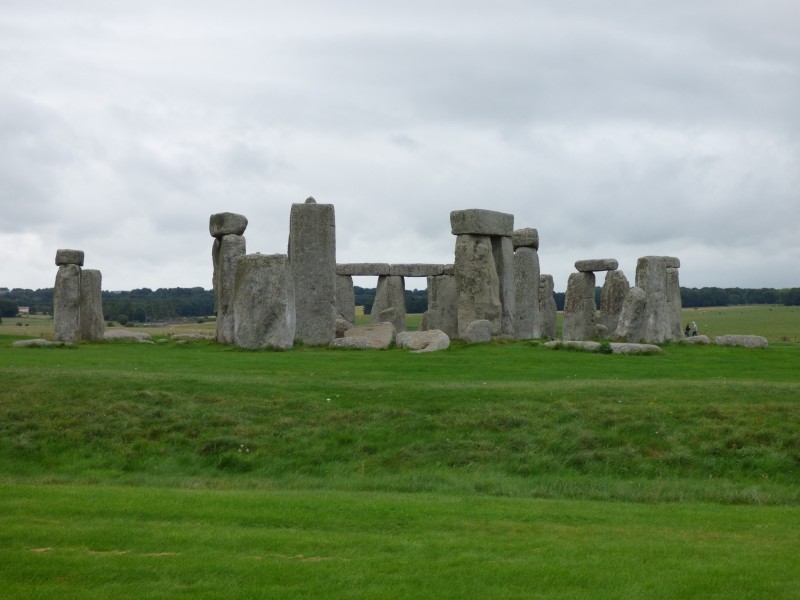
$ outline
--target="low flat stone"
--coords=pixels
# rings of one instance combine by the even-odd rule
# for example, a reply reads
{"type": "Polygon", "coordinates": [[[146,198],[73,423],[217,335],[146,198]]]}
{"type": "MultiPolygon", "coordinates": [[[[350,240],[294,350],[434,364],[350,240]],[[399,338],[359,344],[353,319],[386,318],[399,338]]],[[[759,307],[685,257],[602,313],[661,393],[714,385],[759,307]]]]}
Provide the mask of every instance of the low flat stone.
{"type": "Polygon", "coordinates": [[[748,348],[768,348],[768,343],[767,339],[761,336],[751,335],[745,335],[729,334],[727,335],[717,336],[714,340],[715,344],[727,346],[738,346],[748,348]]]}
{"type": "Polygon", "coordinates": [[[564,340],[554,340],[545,343],[544,347],[552,349],[571,348],[575,348],[588,351],[596,351],[600,348],[600,343],[592,341],[564,340]]]}
{"type": "Polygon", "coordinates": [[[192,333],[186,333],[184,334],[173,334],[169,337],[174,340],[213,340],[217,336],[211,335],[200,334],[192,333]]]}
{"type": "Polygon", "coordinates": [[[710,338],[705,335],[698,335],[679,340],[679,343],[691,345],[706,345],[710,344],[710,338]]]}
{"type": "Polygon", "coordinates": [[[389,274],[393,276],[414,277],[425,277],[442,275],[444,271],[444,264],[431,264],[409,263],[407,264],[391,264],[389,274]]]}
{"type": "Polygon", "coordinates": [[[447,349],[450,344],[450,339],[444,332],[438,329],[423,331],[401,332],[396,335],[396,343],[399,348],[406,348],[411,350],[416,353],[437,351],[447,349]]]}
{"type": "Polygon", "coordinates": [[[381,276],[390,274],[391,265],[387,263],[341,263],[336,265],[336,275],[363,276],[381,276]]]}
{"type": "Polygon", "coordinates": [[[626,343],[610,343],[613,354],[659,354],[664,352],[659,346],[652,344],[626,343]]]}
{"type": "Polygon", "coordinates": [[[18,340],[13,342],[11,347],[54,347],[72,345],[72,344],[65,342],[50,341],[43,339],[28,339],[24,340],[18,340]]]}
{"type": "Polygon", "coordinates": [[[576,271],[583,272],[609,271],[618,269],[618,261],[615,259],[590,259],[586,260],[579,260],[575,262],[576,271]]]}
{"type": "Polygon", "coordinates": [[[479,319],[473,321],[466,327],[463,338],[468,344],[479,343],[486,343],[491,341],[492,337],[492,325],[490,321],[485,319],[479,319]]]}
{"type": "Polygon", "coordinates": [[[344,333],[345,337],[339,339],[345,339],[353,337],[362,337],[368,339],[372,348],[377,349],[385,349],[389,347],[395,335],[395,328],[391,323],[385,322],[368,325],[353,327],[344,333]]]}
{"type": "Polygon", "coordinates": [[[522,247],[531,247],[538,250],[539,246],[539,239],[538,230],[534,228],[522,228],[513,231],[512,238],[512,244],[514,249],[522,247]]]}
{"type": "Polygon", "coordinates": [[[342,348],[366,350],[374,349],[373,345],[371,340],[365,337],[356,336],[336,338],[328,345],[333,348],[342,348]]]}
{"type": "Polygon", "coordinates": [[[450,212],[451,232],[454,235],[470,234],[475,235],[502,236],[512,236],[514,218],[513,214],[481,209],[467,209],[450,212]]]}
{"type": "Polygon", "coordinates": [[[247,217],[239,214],[227,212],[212,214],[210,217],[209,226],[209,230],[212,237],[219,238],[223,236],[232,234],[237,235],[243,235],[248,223],[247,217]]]}
{"type": "Polygon", "coordinates": [[[145,332],[132,331],[119,329],[104,331],[103,339],[108,340],[122,339],[123,340],[143,340],[148,341],[152,340],[152,336],[145,332]]]}
{"type": "Polygon", "coordinates": [[[56,253],[55,262],[56,266],[61,266],[75,264],[73,265],[83,266],[84,262],[84,252],[80,250],[64,249],[58,249],[56,253]]]}

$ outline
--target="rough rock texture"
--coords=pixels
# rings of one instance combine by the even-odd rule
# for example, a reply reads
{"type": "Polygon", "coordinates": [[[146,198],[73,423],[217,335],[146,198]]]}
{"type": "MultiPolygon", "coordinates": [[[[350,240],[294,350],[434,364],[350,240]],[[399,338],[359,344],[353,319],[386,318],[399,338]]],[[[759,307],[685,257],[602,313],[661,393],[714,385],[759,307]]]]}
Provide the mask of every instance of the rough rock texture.
{"type": "Polygon", "coordinates": [[[512,238],[512,243],[515,250],[522,247],[529,247],[538,250],[539,246],[539,239],[538,230],[534,228],[522,228],[513,231],[512,238]]]}
{"type": "Polygon", "coordinates": [[[663,256],[646,256],[638,259],[636,274],[636,287],[640,288],[645,292],[647,299],[644,319],[640,336],[641,341],[653,343],[657,343],[680,338],[680,319],[677,323],[677,331],[673,324],[673,310],[667,306],[667,274],[666,261],[663,256]]]}
{"type": "Polygon", "coordinates": [[[219,238],[226,235],[236,235],[241,236],[246,229],[248,222],[247,218],[243,215],[227,212],[211,214],[209,224],[209,230],[212,237],[219,238]]]}
{"type": "Polygon", "coordinates": [[[666,267],[669,268],[674,268],[676,269],[680,268],[680,262],[679,258],[675,257],[664,256],[664,260],[665,258],[666,267]]]}
{"type": "Polygon", "coordinates": [[[606,274],[603,286],[601,290],[601,298],[597,322],[607,328],[609,337],[614,337],[626,295],[630,289],[630,285],[626,277],[622,271],[614,270],[610,270],[606,274]]]}
{"type": "Polygon", "coordinates": [[[191,333],[187,333],[183,334],[171,334],[170,337],[172,340],[179,341],[204,340],[214,340],[215,336],[201,334],[191,333]]]}
{"type": "Polygon", "coordinates": [[[234,327],[234,342],[240,347],[253,350],[269,348],[283,349],[292,347],[296,332],[294,287],[287,256],[279,254],[267,255],[256,253],[241,257],[236,261],[235,284],[233,297],[234,327]]]}
{"type": "MultiPolygon", "coordinates": [[[[622,343],[609,343],[612,354],[659,354],[664,352],[659,346],[650,344],[622,343]]],[[[601,348],[601,343],[590,341],[556,341],[546,342],[545,347],[553,349],[568,348],[577,348],[592,352],[596,352],[601,348]]]]}
{"type": "Polygon", "coordinates": [[[335,279],[336,286],[335,288],[336,310],[338,316],[354,325],[355,322],[355,307],[354,288],[352,276],[346,275],[337,275],[335,279]]]}
{"type": "Polygon", "coordinates": [[[539,309],[541,336],[549,338],[555,338],[557,331],[557,307],[554,296],[554,283],[552,275],[544,274],[539,276],[539,309]]]}
{"type": "Polygon", "coordinates": [[[335,273],[339,275],[362,276],[381,276],[390,274],[391,266],[389,263],[342,263],[336,265],[335,273]]]}
{"type": "Polygon", "coordinates": [[[555,340],[544,343],[544,347],[551,349],[574,348],[595,352],[600,348],[600,343],[592,341],[560,340],[555,340]]]}
{"type": "Polygon", "coordinates": [[[483,343],[490,342],[492,338],[492,325],[490,321],[483,319],[475,320],[468,324],[463,335],[463,339],[468,343],[483,343]]]}
{"type": "Polygon", "coordinates": [[[626,342],[638,342],[643,339],[641,334],[644,321],[647,302],[647,296],[642,288],[632,287],[628,292],[623,303],[614,337],[614,339],[626,342]]]}
{"type": "Polygon", "coordinates": [[[58,249],[56,253],[55,264],[58,266],[72,265],[83,266],[84,262],[84,252],[80,250],[64,249],[58,249]]]}
{"type": "Polygon", "coordinates": [[[26,339],[24,340],[17,340],[12,343],[12,347],[47,347],[60,346],[71,345],[71,343],[63,342],[56,342],[43,339],[26,339]]]}
{"type": "Polygon", "coordinates": [[[408,264],[390,264],[390,275],[408,277],[426,277],[439,275],[443,274],[444,268],[443,264],[406,263],[408,264]]]}
{"type": "Polygon", "coordinates": [[[76,264],[67,264],[59,267],[53,292],[53,308],[54,322],[53,341],[75,342],[80,340],[80,309],[81,287],[81,268],[76,264]]]}
{"type": "Polygon", "coordinates": [[[354,337],[343,337],[334,339],[329,345],[330,347],[337,348],[359,349],[361,350],[374,349],[373,343],[371,339],[364,337],[352,336],[354,337]]]}
{"type": "Polygon", "coordinates": [[[296,307],[296,337],[308,345],[327,345],[334,338],[336,313],[335,306],[336,245],[334,207],[330,204],[318,204],[308,201],[304,204],[293,204],[291,209],[289,247],[289,259],[293,278],[296,307]]]}
{"type": "Polygon", "coordinates": [[[576,271],[583,272],[609,271],[618,269],[618,261],[615,259],[591,259],[587,260],[580,260],[575,262],[576,271]]]}
{"type": "Polygon", "coordinates": [[[344,337],[347,330],[351,329],[354,325],[354,324],[346,320],[347,319],[337,318],[335,322],[335,337],[336,339],[344,337]]]}
{"type": "Polygon", "coordinates": [[[363,338],[368,340],[372,349],[385,349],[390,346],[395,336],[395,330],[393,324],[386,322],[363,326],[358,326],[348,330],[343,339],[356,338],[363,338]]]}
{"type": "Polygon", "coordinates": [[[100,270],[85,269],[81,271],[80,283],[81,287],[80,310],[80,336],[81,340],[93,341],[102,340],[105,329],[105,323],[102,304],[102,276],[100,270]]]}
{"type": "Polygon", "coordinates": [[[493,251],[499,284],[499,296],[501,304],[501,322],[500,335],[513,337],[515,325],[514,320],[516,295],[515,290],[514,267],[514,252],[511,237],[492,237],[492,244],[493,251]]]}
{"type": "Polygon", "coordinates": [[[541,332],[539,312],[539,285],[540,269],[538,253],[536,249],[530,246],[518,246],[514,254],[514,271],[515,291],[514,336],[518,339],[532,339],[541,337],[541,332]]]}
{"type": "Polygon", "coordinates": [[[453,264],[446,264],[443,269],[443,273],[441,274],[448,276],[455,276],[455,265],[453,264]]]}
{"type": "Polygon", "coordinates": [[[475,235],[504,236],[512,236],[514,216],[510,214],[480,209],[465,209],[451,212],[450,217],[452,235],[459,235],[466,234],[475,235]]]}
{"type": "Polygon", "coordinates": [[[396,331],[405,331],[406,327],[405,322],[405,299],[404,295],[405,287],[404,278],[397,276],[381,276],[378,280],[376,291],[371,313],[373,323],[381,322],[389,320],[394,326],[396,331]],[[384,315],[381,314],[389,309],[393,309],[393,313],[384,315]]]}
{"type": "Polygon", "coordinates": [[[565,297],[563,333],[563,340],[587,340],[595,334],[596,310],[594,297],[595,291],[595,276],[593,272],[580,272],[570,274],[565,297]]]}
{"type": "Polygon", "coordinates": [[[106,340],[123,340],[146,341],[152,341],[152,336],[145,332],[131,331],[127,330],[115,329],[113,330],[105,331],[103,337],[106,340]]]}
{"type": "Polygon", "coordinates": [[[679,343],[691,345],[706,345],[710,344],[710,340],[708,336],[704,335],[699,335],[681,339],[679,343]]]}
{"type": "Polygon", "coordinates": [[[768,343],[767,339],[761,336],[751,335],[743,335],[729,334],[715,337],[714,343],[718,345],[731,346],[739,346],[749,348],[768,348],[768,343]]]}
{"type": "Polygon", "coordinates": [[[458,338],[458,303],[459,295],[455,277],[450,274],[428,277],[428,305],[429,309],[426,313],[427,320],[424,329],[440,329],[451,338],[458,338]]]}
{"type": "Polygon", "coordinates": [[[246,254],[246,238],[237,234],[227,234],[215,239],[212,250],[213,274],[213,283],[215,294],[216,324],[216,338],[219,343],[226,344],[234,344],[234,329],[233,296],[237,260],[246,254]]]}
{"type": "Polygon", "coordinates": [[[669,328],[671,339],[676,340],[682,338],[683,332],[681,327],[682,315],[682,304],[679,279],[679,269],[668,266],[666,268],[666,298],[667,308],[666,312],[669,319],[669,328]]]}
{"type": "Polygon", "coordinates": [[[423,352],[430,352],[447,349],[450,344],[450,339],[443,331],[436,329],[431,330],[411,332],[401,332],[396,335],[396,343],[399,348],[407,348],[418,353],[423,352]]]}
{"type": "Polygon", "coordinates": [[[608,328],[604,325],[600,323],[596,323],[594,327],[594,333],[593,337],[599,339],[609,339],[609,333],[608,328]]]}
{"type": "Polygon", "coordinates": [[[469,235],[459,235],[456,240],[455,257],[455,278],[459,296],[458,303],[458,337],[463,338],[470,323],[477,320],[488,320],[491,324],[491,333],[500,335],[502,322],[502,308],[500,298],[500,284],[493,254],[491,238],[487,236],[469,235]]]}

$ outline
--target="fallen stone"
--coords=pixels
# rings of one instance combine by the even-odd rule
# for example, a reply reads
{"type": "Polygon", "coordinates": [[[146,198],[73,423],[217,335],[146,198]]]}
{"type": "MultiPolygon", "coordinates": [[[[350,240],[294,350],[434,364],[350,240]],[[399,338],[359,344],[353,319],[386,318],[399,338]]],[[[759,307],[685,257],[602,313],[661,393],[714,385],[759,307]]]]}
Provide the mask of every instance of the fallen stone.
{"type": "Polygon", "coordinates": [[[108,340],[140,340],[149,341],[153,338],[151,335],[145,332],[132,331],[119,329],[104,331],[103,339],[108,340]]]}
{"type": "Polygon", "coordinates": [[[490,321],[483,319],[471,321],[467,326],[463,335],[463,339],[469,344],[490,342],[492,338],[492,325],[490,321]]]}
{"type": "Polygon", "coordinates": [[[345,337],[341,339],[346,339],[354,337],[360,337],[369,340],[371,347],[375,349],[385,349],[389,347],[394,339],[395,335],[395,329],[391,322],[383,322],[370,325],[354,327],[345,332],[345,337]]]}
{"type": "Polygon", "coordinates": [[[706,345],[710,344],[710,338],[705,335],[699,335],[690,337],[687,338],[685,337],[678,342],[682,344],[693,345],[706,345]]]}
{"type": "Polygon", "coordinates": [[[600,346],[600,343],[592,341],[570,340],[555,340],[544,343],[544,347],[552,349],[573,348],[594,352],[598,350],[600,346]]]}
{"type": "Polygon", "coordinates": [[[714,343],[718,345],[729,346],[738,346],[748,348],[761,348],[763,349],[768,347],[768,342],[765,337],[753,335],[748,335],[726,334],[728,335],[716,336],[714,339],[714,343]]]}
{"type": "MultiPolygon", "coordinates": [[[[608,344],[613,354],[657,354],[664,352],[659,346],[651,344],[625,343],[615,343],[608,344]]],[[[555,340],[543,344],[547,348],[553,349],[568,348],[575,348],[591,352],[595,352],[599,351],[601,347],[601,343],[591,341],[555,340]]]]}
{"type": "Polygon", "coordinates": [[[66,342],[58,342],[41,339],[28,339],[24,340],[17,340],[12,343],[12,347],[53,347],[68,346],[73,344],[66,342]]]}
{"type": "Polygon", "coordinates": [[[514,216],[510,214],[480,209],[467,209],[450,212],[451,231],[454,236],[463,234],[497,236],[512,236],[514,216]]]}
{"type": "Polygon", "coordinates": [[[381,276],[390,274],[391,266],[389,263],[343,263],[335,265],[336,275],[363,276],[381,276]]]}
{"type": "Polygon", "coordinates": [[[591,259],[587,260],[580,260],[575,262],[575,267],[577,271],[582,272],[611,271],[618,269],[618,261],[615,259],[591,259]]]}
{"type": "Polygon", "coordinates": [[[173,340],[212,340],[216,337],[212,335],[207,335],[194,333],[186,333],[182,334],[173,334],[169,337],[173,340]]]}
{"type": "Polygon", "coordinates": [[[242,235],[246,229],[248,222],[247,218],[243,215],[227,212],[211,214],[209,224],[209,230],[212,237],[219,238],[226,235],[242,235]]]}
{"type": "Polygon", "coordinates": [[[84,262],[84,252],[80,250],[64,249],[58,249],[56,253],[55,264],[58,266],[72,265],[83,266],[84,262]]]}
{"type": "Polygon", "coordinates": [[[521,228],[513,231],[512,238],[512,244],[515,250],[522,247],[529,247],[538,250],[539,246],[539,239],[538,230],[534,228],[521,228]]]}
{"type": "Polygon", "coordinates": [[[417,353],[424,352],[430,352],[447,349],[450,344],[450,339],[443,331],[436,329],[425,331],[401,332],[396,335],[396,343],[399,348],[407,348],[417,353]]]}
{"type": "Polygon", "coordinates": [[[371,339],[364,337],[352,336],[350,337],[336,338],[328,345],[333,348],[342,348],[366,350],[374,349],[373,343],[371,339]]]}

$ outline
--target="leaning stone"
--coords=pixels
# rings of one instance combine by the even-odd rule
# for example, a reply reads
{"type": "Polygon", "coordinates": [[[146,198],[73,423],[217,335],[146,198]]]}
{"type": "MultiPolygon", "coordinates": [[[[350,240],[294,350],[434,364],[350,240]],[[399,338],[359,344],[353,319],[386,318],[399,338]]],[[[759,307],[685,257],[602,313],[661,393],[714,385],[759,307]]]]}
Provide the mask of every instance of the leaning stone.
{"type": "Polygon", "coordinates": [[[212,237],[219,238],[226,235],[242,235],[246,229],[248,222],[247,218],[243,215],[227,212],[211,214],[209,224],[209,230],[212,237]]]}
{"type": "Polygon", "coordinates": [[[376,276],[389,275],[391,270],[391,265],[388,263],[341,263],[336,265],[336,275],[364,276],[376,276]]]}
{"type": "Polygon", "coordinates": [[[404,278],[397,276],[381,276],[378,280],[371,313],[373,323],[390,321],[394,326],[396,331],[405,331],[406,327],[405,322],[405,289],[404,278]]]}
{"type": "Polygon", "coordinates": [[[638,287],[631,287],[625,297],[615,333],[614,339],[626,342],[639,342],[642,338],[642,329],[645,316],[647,301],[647,297],[644,291],[638,287]]]}
{"type": "Polygon", "coordinates": [[[598,323],[603,325],[607,328],[608,336],[613,337],[617,327],[625,298],[630,288],[629,282],[623,272],[618,270],[607,271],[601,293],[600,308],[598,316],[598,323]]]}
{"type": "Polygon", "coordinates": [[[452,211],[450,215],[451,231],[453,235],[471,234],[470,235],[509,236],[513,234],[514,215],[510,214],[480,209],[467,209],[465,210],[452,211]]]}
{"type": "Polygon", "coordinates": [[[62,249],[58,249],[56,253],[55,264],[58,266],[72,265],[83,266],[84,262],[84,252],[80,250],[62,249]]]}
{"type": "Polygon", "coordinates": [[[515,250],[522,247],[529,247],[538,250],[539,246],[539,239],[538,230],[534,228],[521,228],[513,231],[512,238],[512,243],[515,250]]]}
{"type": "Polygon", "coordinates": [[[81,268],[76,264],[67,264],[59,267],[53,292],[53,308],[54,322],[53,341],[75,342],[80,340],[80,309],[81,287],[81,268]]]}
{"type": "Polygon", "coordinates": [[[727,334],[729,335],[715,336],[714,343],[718,345],[729,346],[738,346],[748,348],[768,348],[768,342],[765,337],[753,335],[745,335],[727,334]]]}
{"type": "Polygon", "coordinates": [[[108,340],[140,340],[149,341],[153,338],[151,335],[145,332],[140,332],[118,329],[104,331],[103,339],[108,340]]]}
{"type": "Polygon", "coordinates": [[[535,248],[528,246],[519,246],[514,253],[514,282],[515,286],[514,323],[514,336],[518,339],[535,339],[541,337],[539,301],[540,273],[539,257],[535,248]]]}
{"type": "Polygon", "coordinates": [[[490,321],[484,319],[472,321],[466,328],[463,337],[463,339],[469,344],[490,342],[492,338],[492,325],[490,321]]]}
{"type": "Polygon", "coordinates": [[[557,329],[557,307],[554,296],[554,283],[552,275],[544,274],[539,276],[539,307],[541,336],[552,339],[556,337],[557,329]]]}
{"type": "Polygon", "coordinates": [[[409,263],[407,264],[391,264],[389,274],[393,276],[414,277],[426,277],[439,275],[443,274],[444,268],[444,264],[429,264],[417,263],[415,264],[409,263]]]}
{"type": "Polygon", "coordinates": [[[345,339],[353,337],[361,337],[369,340],[372,348],[377,349],[385,349],[390,346],[395,336],[395,330],[393,325],[388,322],[383,322],[370,325],[354,327],[345,332],[345,339]]]}
{"type": "Polygon", "coordinates": [[[500,284],[490,237],[481,235],[459,235],[456,240],[455,255],[455,276],[458,293],[458,321],[459,337],[463,339],[467,328],[473,321],[486,319],[491,323],[492,334],[501,334],[502,308],[500,298],[500,284]]]}
{"type": "Polygon", "coordinates": [[[233,298],[234,328],[235,343],[240,347],[253,350],[270,348],[283,349],[292,347],[296,335],[295,320],[295,293],[287,256],[282,254],[266,255],[256,253],[241,257],[236,261],[235,282],[233,298]]]}
{"type": "Polygon", "coordinates": [[[343,338],[345,335],[346,331],[354,327],[354,324],[345,319],[341,318],[337,318],[335,322],[335,333],[336,339],[343,338]]]}
{"type": "Polygon", "coordinates": [[[80,339],[91,341],[102,340],[105,329],[105,323],[102,304],[102,276],[100,270],[86,269],[81,272],[80,327],[80,339]]]}
{"type": "Polygon", "coordinates": [[[333,348],[344,348],[365,350],[374,349],[373,343],[371,339],[365,337],[355,336],[350,337],[336,338],[328,345],[333,348]]]}
{"type": "Polygon", "coordinates": [[[595,291],[595,273],[590,271],[570,274],[565,297],[564,311],[563,338],[567,340],[587,340],[595,334],[596,310],[594,297],[595,291]]]}
{"type": "Polygon", "coordinates": [[[705,335],[699,335],[686,338],[683,338],[678,342],[682,344],[693,345],[706,345],[710,344],[710,338],[705,335]]]}
{"type": "Polygon", "coordinates": [[[399,348],[406,348],[416,352],[430,352],[447,349],[450,344],[450,339],[443,331],[436,329],[425,331],[401,332],[396,335],[396,343],[399,348]]]}
{"type": "Polygon", "coordinates": [[[618,261],[615,259],[591,259],[587,260],[580,260],[575,262],[575,267],[577,271],[581,272],[612,271],[618,269],[618,261]]]}

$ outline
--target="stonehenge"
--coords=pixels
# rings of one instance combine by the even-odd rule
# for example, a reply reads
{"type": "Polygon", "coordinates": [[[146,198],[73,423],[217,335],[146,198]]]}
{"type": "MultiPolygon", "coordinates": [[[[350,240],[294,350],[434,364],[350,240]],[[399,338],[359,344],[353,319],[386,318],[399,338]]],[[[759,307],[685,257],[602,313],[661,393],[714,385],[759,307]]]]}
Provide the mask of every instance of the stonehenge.
{"type": "Polygon", "coordinates": [[[514,250],[514,279],[515,295],[514,336],[519,339],[529,339],[541,337],[539,298],[540,282],[540,267],[538,253],[539,239],[537,229],[526,228],[514,231],[512,237],[512,243],[514,250]]]}
{"type": "Polygon", "coordinates": [[[55,263],[58,267],[53,293],[53,310],[54,322],[53,341],[58,342],[74,343],[81,340],[90,341],[103,339],[105,324],[102,308],[101,283],[101,272],[96,270],[83,270],[84,252],[79,250],[57,249],[55,263]]]}
{"type": "Polygon", "coordinates": [[[237,258],[246,254],[246,241],[243,235],[248,223],[247,219],[242,215],[227,212],[210,215],[209,232],[215,239],[212,249],[213,275],[213,288],[215,292],[216,318],[216,337],[218,342],[225,344],[234,343],[233,291],[234,285],[234,276],[237,258]]]}

